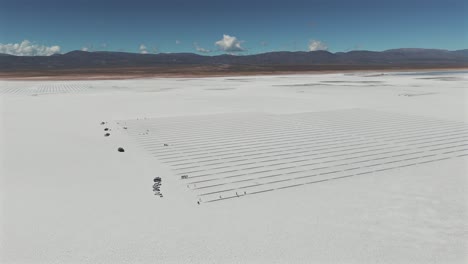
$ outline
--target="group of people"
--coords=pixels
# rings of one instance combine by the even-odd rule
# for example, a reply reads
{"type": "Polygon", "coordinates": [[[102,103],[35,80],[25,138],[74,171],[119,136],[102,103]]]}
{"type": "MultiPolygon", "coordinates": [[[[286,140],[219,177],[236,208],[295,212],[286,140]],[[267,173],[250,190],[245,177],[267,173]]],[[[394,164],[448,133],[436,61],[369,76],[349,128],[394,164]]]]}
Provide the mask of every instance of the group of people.
{"type": "Polygon", "coordinates": [[[161,178],[159,177],[155,177],[153,181],[154,181],[153,188],[153,190],[155,195],[159,195],[160,197],[164,197],[163,196],[160,190],[161,182],[161,178]]]}

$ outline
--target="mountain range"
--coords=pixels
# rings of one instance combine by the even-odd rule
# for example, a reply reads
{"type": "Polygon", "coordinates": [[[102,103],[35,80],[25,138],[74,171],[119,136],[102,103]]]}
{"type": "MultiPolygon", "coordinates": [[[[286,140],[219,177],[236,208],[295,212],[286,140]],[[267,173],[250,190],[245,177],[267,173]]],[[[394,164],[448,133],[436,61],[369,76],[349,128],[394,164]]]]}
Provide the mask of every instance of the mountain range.
{"type": "Polygon", "coordinates": [[[293,52],[273,52],[251,55],[228,55],[206,56],[190,53],[174,53],[144,54],[101,51],[97,52],[73,51],[63,54],[57,54],[50,56],[19,56],[0,54],[0,72],[34,71],[51,70],[138,68],[149,68],[154,67],[158,69],[180,67],[186,68],[205,66],[216,68],[248,69],[255,68],[291,70],[298,69],[345,69],[350,68],[361,69],[420,68],[454,68],[468,67],[468,49],[453,51],[433,49],[393,49],[379,52],[375,51],[355,51],[331,53],[327,51],[293,52]]]}

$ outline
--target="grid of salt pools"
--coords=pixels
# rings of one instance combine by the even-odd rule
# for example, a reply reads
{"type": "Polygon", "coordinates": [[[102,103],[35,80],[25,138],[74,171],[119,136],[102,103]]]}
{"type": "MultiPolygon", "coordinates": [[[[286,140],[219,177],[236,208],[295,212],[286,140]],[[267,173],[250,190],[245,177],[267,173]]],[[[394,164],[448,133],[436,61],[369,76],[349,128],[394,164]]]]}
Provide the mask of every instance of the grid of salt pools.
{"type": "Polygon", "coordinates": [[[27,95],[32,95],[55,94],[84,93],[88,93],[94,91],[92,85],[85,83],[79,83],[75,82],[71,83],[67,82],[59,82],[55,83],[47,83],[31,86],[27,86],[21,87],[17,86],[13,87],[8,87],[0,88],[0,94],[27,95]]]}
{"type": "Polygon", "coordinates": [[[144,148],[161,161],[170,165],[182,183],[195,192],[200,203],[212,202],[292,188],[328,181],[363,175],[376,175],[381,172],[425,164],[468,155],[468,125],[451,121],[368,110],[353,109],[347,110],[279,115],[257,114],[225,114],[206,116],[162,118],[119,121],[120,125],[127,126],[127,131],[144,148]]]}

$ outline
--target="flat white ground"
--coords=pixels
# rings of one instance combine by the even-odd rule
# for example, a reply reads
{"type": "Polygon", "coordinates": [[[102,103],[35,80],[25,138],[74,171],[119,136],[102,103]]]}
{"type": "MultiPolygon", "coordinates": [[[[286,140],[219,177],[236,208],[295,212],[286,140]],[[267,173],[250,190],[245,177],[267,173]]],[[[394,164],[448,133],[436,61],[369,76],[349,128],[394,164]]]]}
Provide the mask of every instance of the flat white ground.
{"type": "Polygon", "coordinates": [[[466,263],[468,259],[468,195],[467,146],[468,76],[467,72],[439,74],[373,74],[369,73],[180,79],[152,79],[109,81],[0,81],[0,263],[466,263]],[[153,179],[156,175],[162,178],[161,198],[152,193],[153,179]]]}

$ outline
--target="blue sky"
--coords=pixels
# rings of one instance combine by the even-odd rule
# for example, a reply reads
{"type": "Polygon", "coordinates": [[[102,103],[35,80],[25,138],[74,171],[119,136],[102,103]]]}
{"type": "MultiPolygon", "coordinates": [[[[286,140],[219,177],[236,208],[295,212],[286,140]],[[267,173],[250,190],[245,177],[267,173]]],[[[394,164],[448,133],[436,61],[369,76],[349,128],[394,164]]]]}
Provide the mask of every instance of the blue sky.
{"type": "Polygon", "coordinates": [[[1,45],[19,43],[25,40],[38,47],[59,46],[62,53],[78,49],[141,52],[194,52],[210,54],[230,53],[247,54],[284,50],[326,49],[333,52],[359,49],[380,50],[405,47],[436,48],[453,50],[468,48],[468,5],[466,0],[405,0],[382,1],[358,0],[347,1],[327,0],[308,0],[270,1],[248,0],[147,1],[143,0],[121,1],[76,0],[72,1],[44,0],[19,0],[11,1],[3,0],[0,6],[0,41],[1,45]]]}

